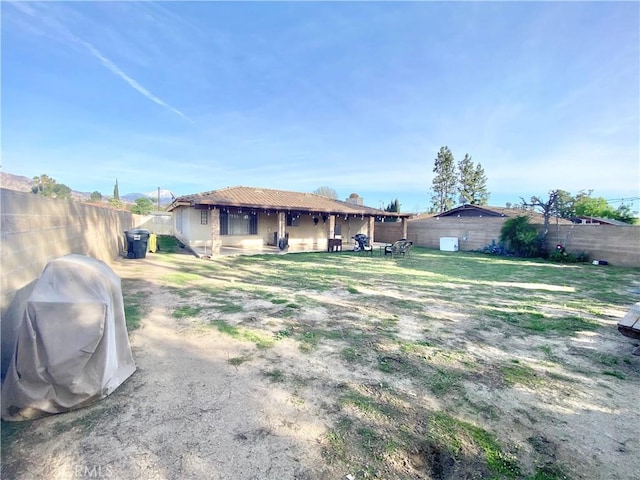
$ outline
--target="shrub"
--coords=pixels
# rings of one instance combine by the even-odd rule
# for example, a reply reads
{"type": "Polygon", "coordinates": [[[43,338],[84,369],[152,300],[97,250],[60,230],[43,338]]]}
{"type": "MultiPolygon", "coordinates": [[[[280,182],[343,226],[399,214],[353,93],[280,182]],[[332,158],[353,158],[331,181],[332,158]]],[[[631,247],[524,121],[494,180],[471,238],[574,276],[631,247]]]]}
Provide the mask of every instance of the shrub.
{"type": "Polygon", "coordinates": [[[554,250],[549,257],[550,260],[557,262],[567,263],[588,262],[588,256],[586,252],[582,251],[576,254],[568,252],[562,244],[558,244],[554,250]]]}
{"type": "Polygon", "coordinates": [[[542,238],[538,233],[535,227],[529,223],[528,217],[524,216],[518,216],[505,221],[502,227],[500,235],[500,241],[505,244],[508,249],[516,255],[522,257],[533,257],[542,256],[544,252],[543,245],[544,243],[542,238]]]}

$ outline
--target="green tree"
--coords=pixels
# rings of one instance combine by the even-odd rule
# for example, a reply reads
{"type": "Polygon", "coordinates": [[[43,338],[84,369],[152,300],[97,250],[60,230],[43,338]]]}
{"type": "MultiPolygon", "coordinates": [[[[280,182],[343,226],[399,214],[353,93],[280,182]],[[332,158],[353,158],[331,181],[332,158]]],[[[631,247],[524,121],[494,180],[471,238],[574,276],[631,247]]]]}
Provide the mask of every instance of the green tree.
{"type": "Polygon", "coordinates": [[[62,199],[72,199],[71,193],[71,189],[66,184],[56,183],[52,190],[52,197],[62,199]]]}
{"type": "Polygon", "coordinates": [[[332,199],[337,199],[337,192],[333,189],[327,186],[321,186],[312,192],[312,193],[326,197],[332,199]]]}
{"type": "Polygon", "coordinates": [[[54,179],[45,174],[34,177],[33,180],[32,193],[52,198],[63,199],[71,199],[71,190],[67,185],[59,183],[54,179]]]}
{"type": "Polygon", "coordinates": [[[119,202],[120,198],[119,193],[118,181],[116,178],[115,187],[114,185],[113,199],[118,200],[119,202]]]}
{"type": "Polygon", "coordinates": [[[439,151],[435,160],[433,171],[436,174],[432,181],[432,204],[436,212],[440,213],[453,208],[457,179],[455,169],[454,157],[448,146],[443,146],[439,151]]]}
{"type": "Polygon", "coordinates": [[[54,179],[45,174],[33,177],[32,193],[37,194],[41,194],[47,196],[51,191],[56,182],[54,179]]]}
{"type": "Polygon", "coordinates": [[[460,197],[460,203],[466,203],[474,205],[486,205],[489,198],[489,193],[487,190],[487,178],[485,172],[480,163],[475,165],[468,154],[465,154],[465,158],[458,163],[458,190],[460,197]]]}
{"type": "MultiPolygon", "coordinates": [[[[394,201],[390,202],[384,210],[388,212],[395,212],[399,213],[400,211],[400,206],[401,206],[397,197],[394,201]]],[[[395,217],[391,218],[387,218],[386,221],[389,222],[396,222],[398,219],[395,217]]]]}
{"type": "Polygon", "coordinates": [[[540,256],[543,252],[544,239],[538,233],[535,227],[529,223],[529,218],[526,216],[516,216],[505,221],[501,229],[500,240],[506,247],[510,251],[521,257],[533,257],[540,256]]]}
{"type": "Polygon", "coordinates": [[[92,192],[89,198],[89,201],[92,202],[101,202],[102,200],[102,194],[100,193],[101,192],[96,191],[92,192]]]}
{"type": "Polygon", "coordinates": [[[575,204],[576,200],[574,196],[569,192],[564,190],[558,189],[554,207],[553,206],[551,214],[561,218],[569,219],[575,216],[575,204]]]}
{"type": "Polygon", "coordinates": [[[548,231],[551,216],[558,211],[558,200],[561,190],[558,189],[549,191],[549,199],[544,200],[537,196],[531,196],[530,202],[526,202],[521,196],[522,206],[537,209],[544,215],[544,227],[543,238],[546,238],[548,231]]]}
{"type": "Polygon", "coordinates": [[[575,203],[575,212],[577,216],[581,216],[616,219],[616,212],[614,208],[608,204],[608,202],[603,197],[591,197],[592,190],[587,192],[588,193],[582,192],[577,196],[575,203]]]}
{"type": "Polygon", "coordinates": [[[616,211],[616,219],[623,222],[631,224],[637,223],[637,219],[632,211],[630,206],[623,204],[621,204],[616,211]]]}
{"type": "Polygon", "coordinates": [[[149,198],[145,197],[141,197],[136,199],[134,204],[131,206],[130,211],[135,214],[146,215],[150,213],[153,208],[154,204],[149,198]]]}
{"type": "Polygon", "coordinates": [[[115,209],[119,209],[120,210],[124,209],[124,204],[121,200],[113,198],[110,198],[108,204],[109,202],[109,206],[115,209]]]}

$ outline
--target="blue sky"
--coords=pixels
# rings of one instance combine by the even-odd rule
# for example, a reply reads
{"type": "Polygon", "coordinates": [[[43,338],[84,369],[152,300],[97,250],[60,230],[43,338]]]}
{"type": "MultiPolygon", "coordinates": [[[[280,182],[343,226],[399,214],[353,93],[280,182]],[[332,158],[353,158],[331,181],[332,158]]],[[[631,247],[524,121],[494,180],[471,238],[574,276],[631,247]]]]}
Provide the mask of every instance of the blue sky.
{"type": "Polygon", "coordinates": [[[640,5],[636,2],[519,3],[515,2],[312,2],[2,2],[2,170],[31,177],[45,173],[76,190],[111,194],[117,177],[120,194],[168,189],[179,195],[238,185],[305,191],[328,185],[343,199],[355,191],[374,208],[398,198],[404,212],[428,209],[434,159],[441,146],[448,145],[458,162],[468,152],[486,171],[492,206],[561,188],[574,193],[587,188],[610,200],[640,196],[640,5]]]}

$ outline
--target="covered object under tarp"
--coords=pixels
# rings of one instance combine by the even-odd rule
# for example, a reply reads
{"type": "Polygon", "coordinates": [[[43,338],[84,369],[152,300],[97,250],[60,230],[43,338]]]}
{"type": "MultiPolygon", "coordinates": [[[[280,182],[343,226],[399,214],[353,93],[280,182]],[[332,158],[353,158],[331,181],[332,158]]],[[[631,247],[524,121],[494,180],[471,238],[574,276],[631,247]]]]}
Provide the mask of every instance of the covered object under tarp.
{"type": "Polygon", "coordinates": [[[22,320],[18,329],[16,344],[2,389],[2,418],[6,420],[24,420],[67,411],[91,404],[111,393],[136,370],[127,334],[120,278],[104,262],[85,256],[72,254],[49,261],[26,302],[22,320]]]}

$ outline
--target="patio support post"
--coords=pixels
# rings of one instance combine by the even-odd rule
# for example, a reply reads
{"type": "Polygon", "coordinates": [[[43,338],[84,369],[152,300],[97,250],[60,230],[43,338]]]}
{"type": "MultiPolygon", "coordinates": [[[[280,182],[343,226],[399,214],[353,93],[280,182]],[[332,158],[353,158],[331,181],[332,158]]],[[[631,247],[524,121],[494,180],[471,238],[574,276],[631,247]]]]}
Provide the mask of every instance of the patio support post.
{"type": "Polygon", "coordinates": [[[220,254],[221,243],[220,228],[220,210],[215,207],[210,211],[211,236],[212,246],[211,244],[212,256],[220,254]]]}
{"type": "Polygon", "coordinates": [[[402,238],[403,238],[407,239],[407,235],[408,227],[407,218],[403,217],[401,220],[402,232],[402,238]]]}
{"type": "Polygon", "coordinates": [[[278,212],[278,243],[280,239],[285,237],[286,231],[286,213],[284,212],[278,212]]]}
{"type": "Polygon", "coordinates": [[[336,219],[335,215],[330,215],[329,218],[328,233],[328,237],[329,239],[333,239],[335,235],[335,227],[336,219]]]}
{"type": "Polygon", "coordinates": [[[375,222],[375,217],[370,216],[368,217],[367,234],[371,242],[375,241],[374,240],[375,222]]]}

